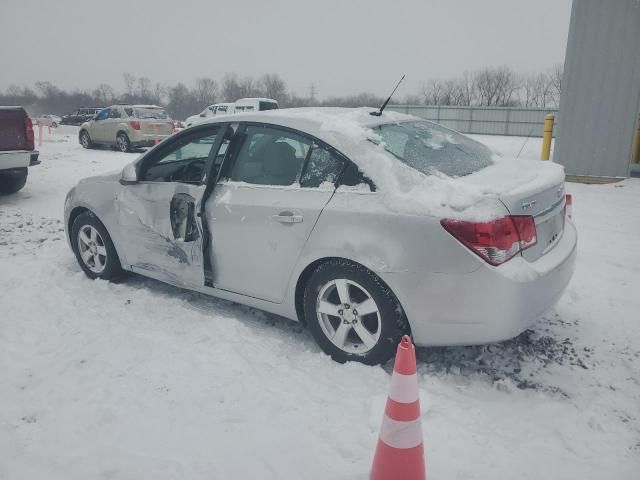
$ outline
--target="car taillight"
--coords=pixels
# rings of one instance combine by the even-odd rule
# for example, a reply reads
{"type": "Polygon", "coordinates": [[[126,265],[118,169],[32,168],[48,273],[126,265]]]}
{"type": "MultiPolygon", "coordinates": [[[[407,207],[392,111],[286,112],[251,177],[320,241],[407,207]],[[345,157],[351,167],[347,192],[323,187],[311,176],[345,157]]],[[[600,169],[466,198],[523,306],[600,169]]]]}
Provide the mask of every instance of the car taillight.
{"type": "Polygon", "coordinates": [[[31,118],[27,117],[25,117],[24,121],[25,131],[27,143],[33,146],[34,138],[33,122],[31,118]]]}
{"type": "Polygon", "coordinates": [[[485,222],[475,222],[447,219],[441,220],[442,226],[452,235],[471,250],[492,265],[500,265],[524,250],[534,245],[537,241],[535,222],[533,216],[508,216],[485,222]]]}
{"type": "Polygon", "coordinates": [[[565,199],[565,213],[567,217],[572,218],[572,194],[566,194],[565,199]]]}
{"type": "Polygon", "coordinates": [[[140,130],[141,128],[139,120],[131,120],[133,121],[129,121],[130,126],[135,130],[140,130]]]}

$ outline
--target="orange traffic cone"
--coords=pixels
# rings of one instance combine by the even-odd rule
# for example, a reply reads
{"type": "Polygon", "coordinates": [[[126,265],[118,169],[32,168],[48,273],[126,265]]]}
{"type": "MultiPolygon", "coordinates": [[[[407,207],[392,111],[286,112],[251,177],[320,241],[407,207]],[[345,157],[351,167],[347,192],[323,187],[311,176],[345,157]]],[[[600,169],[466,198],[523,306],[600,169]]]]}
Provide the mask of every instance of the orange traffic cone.
{"type": "Polygon", "coordinates": [[[390,389],[371,472],[370,480],[426,480],[426,475],[417,379],[415,348],[411,341],[410,337],[405,335],[398,346],[390,389]]]}

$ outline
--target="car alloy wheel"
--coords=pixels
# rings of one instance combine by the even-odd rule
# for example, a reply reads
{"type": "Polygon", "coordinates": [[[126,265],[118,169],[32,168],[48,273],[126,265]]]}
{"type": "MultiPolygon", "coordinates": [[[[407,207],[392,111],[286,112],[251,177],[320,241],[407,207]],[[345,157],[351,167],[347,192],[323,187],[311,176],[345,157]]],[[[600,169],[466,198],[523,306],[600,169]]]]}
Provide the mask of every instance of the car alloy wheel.
{"type": "Polygon", "coordinates": [[[128,137],[124,134],[120,134],[119,136],[118,134],[116,141],[117,141],[118,149],[122,152],[128,152],[129,148],[129,142],[128,137]]]}
{"type": "Polygon", "coordinates": [[[82,132],[81,137],[81,143],[83,147],[87,149],[90,148],[91,143],[90,141],[89,134],[86,132],[82,132]]]}
{"type": "Polygon", "coordinates": [[[343,279],[336,279],[325,284],[318,293],[316,304],[316,313],[318,317],[318,322],[324,334],[331,343],[344,352],[355,354],[363,354],[369,351],[377,345],[381,332],[381,321],[379,309],[371,294],[361,285],[351,280],[343,279]]]}
{"type": "Polygon", "coordinates": [[[77,240],[78,251],[83,262],[88,269],[94,273],[99,274],[104,271],[107,261],[107,250],[103,239],[97,229],[90,225],[84,225],[79,230],[77,240]]]}

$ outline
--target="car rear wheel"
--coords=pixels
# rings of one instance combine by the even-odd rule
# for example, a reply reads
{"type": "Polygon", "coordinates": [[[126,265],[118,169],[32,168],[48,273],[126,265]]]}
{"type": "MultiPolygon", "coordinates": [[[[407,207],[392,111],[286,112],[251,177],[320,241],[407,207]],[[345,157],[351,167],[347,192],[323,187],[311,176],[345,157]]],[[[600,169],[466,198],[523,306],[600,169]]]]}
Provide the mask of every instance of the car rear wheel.
{"type": "Polygon", "coordinates": [[[80,134],[80,142],[83,147],[83,148],[88,149],[93,148],[93,143],[91,140],[89,133],[85,130],[82,130],[80,134]]]}
{"type": "Polygon", "coordinates": [[[71,241],[76,258],[80,266],[87,276],[93,279],[99,278],[107,280],[116,280],[123,276],[124,272],[121,267],[120,261],[112,241],[105,227],[92,212],[83,212],[74,221],[71,230],[71,241]]]}
{"type": "Polygon", "coordinates": [[[10,194],[15,193],[22,189],[26,183],[28,172],[28,168],[20,168],[10,172],[11,173],[0,173],[0,193],[5,194],[10,194]]]}
{"type": "Polygon", "coordinates": [[[313,272],[307,284],[304,295],[304,314],[309,329],[320,347],[335,360],[341,363],[348,361],[356,361],[371,365],[383,363],[392,357],[401,338],[408,330],[406,318],[398,301],[392,292],[376,275],[360,265],[345,260],[335,259],[322,264],[313,272]]]}
{"type": "Polygon", "coordinates": [[[130,149],[130,141],[128,136],[124,133],[119,133],[117,136],[116,140],[117,148],[122,152],[128,152],[130,149]]]}

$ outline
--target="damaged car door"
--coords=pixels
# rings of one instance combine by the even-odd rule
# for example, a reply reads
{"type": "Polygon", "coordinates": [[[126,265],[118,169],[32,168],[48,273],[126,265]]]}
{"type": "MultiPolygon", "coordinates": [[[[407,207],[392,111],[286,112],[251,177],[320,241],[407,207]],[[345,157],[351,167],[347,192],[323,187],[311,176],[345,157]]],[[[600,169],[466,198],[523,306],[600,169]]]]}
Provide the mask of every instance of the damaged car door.
{"type": "Polygon", "coordinates": [[[179,135],[147,153],[137,165],[137,181],[132,184],[123,186],[115,201],[115,207],[127,247],[126,259],[133,271],[182,287],[198,288],[204,286],[203,239],[207,237],[202,225],[200,209],[208,178],[215,178],[220,162],[215,161],[227,126],[219,124],[205,126],[179,135]]]}

